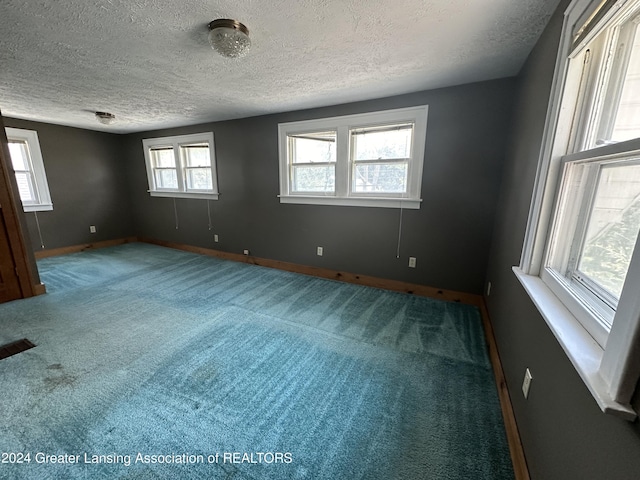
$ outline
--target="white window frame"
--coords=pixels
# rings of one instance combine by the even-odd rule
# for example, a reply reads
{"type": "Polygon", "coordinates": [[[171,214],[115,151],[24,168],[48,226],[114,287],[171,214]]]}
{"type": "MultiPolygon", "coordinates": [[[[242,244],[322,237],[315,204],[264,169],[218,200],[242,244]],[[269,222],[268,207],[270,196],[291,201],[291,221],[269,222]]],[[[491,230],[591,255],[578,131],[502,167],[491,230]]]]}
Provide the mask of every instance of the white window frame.
{"type": "Polygon", "coordinates": [[[426,137],[428,105],[351,115],[278,124],[280,183],[280,203],[376,207],[419,209],[421,202],[421,193],[426,137]],[[402,194],[385,194],[365,192],[361,193],[352,192],[352,171],[353,167],[350,130],[372,127],[398,124],[413,123],[411,157],[408,161],[407,192],[402,194]],[[294,193],[291,188],[291,179],[288,149],[288,136],[314,132],[325,132],[337,131],[336,154],[335,192],[330,194],[294,193]]]}
{"type": "Polygon", "coordinates": [[[9,127],[5,127],[6,134],[8,141],[22,141],[26,142],[28,148],[29,156],[28,160],[36,195],[38,200],[31,203],[23,203],[23,210],[26,212],[49,211],[53,210],[53,205],[48,185],[44,163],[40,147],[38,136],[36,131],[9,127]]]}
{"type": "Polygon", "coordinates": [[[142,143],[144,152],[149,189],[148,192],[151,196],[158,197],[193,198],[215,200],[219,199],[216,162],[213,131],[193,134],[144,139],[142,143]],[[181,157],[181,146],[205,143],[208,145],[211,163],[211,167],[212,188],[207,190],[191,190],[187,188],[185,170],[187,169],[181,157]],[[173,149],[176,171],[178,187],[174,189],[168,188],[157,188],[154,176],[154,170],[150,153],[153,148],[170,147],[173,149]]]}
{"type": "MultiPolygon", "coordinates": [[[[640,298],[637,294],[640,284],[640,242],[637,242],[610,332],[602,336],[581,317],[589,314],[570,292],[554,284],[545,265],[556,200],[560,189],[563,161],[578,161],[589,156],[594,159],[593,152],[583,152],[567,155],[575,149],[577,142],[590,142],[583,137],[576,138],[572,145],[572,127],[579,87],[578,82],[570,76],[569,61],[575,27],[584,23],[596,10],[603,0],[574,0],[566,10],[557,58],[538,167],[520,265],[513,270],[545,320],[603,412],[614,414],[631,421],[638,416],[630,404],[639,379],[640,354],[635,347],[640,341],[640,298]]],[[[606,160],[623,154],[629,156],[640,149],[640,138],[598,148],[598,158],[606,160]]],[[[606,22],[632,0],[621,0],[598,21],[606,22]]],[[[598,28],[582,40],[582,46],[590,42],[598,28]]]]}

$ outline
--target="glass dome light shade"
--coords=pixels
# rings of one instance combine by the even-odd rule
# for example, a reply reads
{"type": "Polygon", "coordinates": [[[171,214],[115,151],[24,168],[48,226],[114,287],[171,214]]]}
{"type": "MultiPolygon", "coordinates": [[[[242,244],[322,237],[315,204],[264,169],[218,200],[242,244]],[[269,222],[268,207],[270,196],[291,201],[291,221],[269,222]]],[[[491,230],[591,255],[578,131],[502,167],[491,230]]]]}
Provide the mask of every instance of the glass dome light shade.
{"type": "Polygon", "coordinates": [[[209,23],[209,41],[213,49],[225,57],[236,58],[245,56],[251,45],[248,28],[241,23],[230,19],[218,19],[209,23]]]}

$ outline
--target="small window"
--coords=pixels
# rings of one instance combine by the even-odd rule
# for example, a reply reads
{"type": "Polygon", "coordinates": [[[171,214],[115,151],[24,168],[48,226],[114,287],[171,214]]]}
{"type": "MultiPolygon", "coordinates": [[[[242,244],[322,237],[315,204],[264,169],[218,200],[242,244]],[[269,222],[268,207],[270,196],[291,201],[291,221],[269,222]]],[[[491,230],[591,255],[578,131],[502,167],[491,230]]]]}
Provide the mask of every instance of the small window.
{"type": "Polygon", "coordinates": [[[218,191],[213,138],[213,132],[189,135],[148,139],[143,140],[149,185],[149,192],[153,196],[218,199],[218,191]]]}
{"type": "Polygon", "coordinates": [[[149,153],[151,160],[153,172],[154,183],[156,190],[164,190],[162,189],[174,190],[178,189],[177,172],[173,147],[160,147],[158,148],[150,148],[149,153]]]}
{"type": "Polygon", "coordinates": [[[386,207],[419,208],[426,133],[427,106],[282,124],[279,125],[280,171],[280,197],[282,203],[291,203],[386,207]]]}
{"type": "Polygon", "coordinates": [[[313,132],[304,134],[292,135],[288,137],[288,145],[291,185],[291,191],[295,193],[310,193],[335,194],[336,160],[336,130],[327,132],[313,132]]]}
{"type": "Polygon", "coordinates": [[[6,131],[10,155],[17,182],[20,198],[25,212],[53,210],[53,209],[41,152],[36,131],[6,127],[6,131]]]}
{"type": "Polygon", "coordinates": [[[409,167],[412,155],[411,151],[414,123],[356,129],[350,130],[351,144],[352,172],[352,192],[360,194],[387,195],[407,194],[409,167]]]}
{"type": "Polygon", "coordinates": [[[207,192],[212,190],[213,186],[213,180],[212,169],[209,146],[206,142],[197,144],[180,145],[180,155],[184,169],[186,183],[185,187],[188,192],[207,192]]]}

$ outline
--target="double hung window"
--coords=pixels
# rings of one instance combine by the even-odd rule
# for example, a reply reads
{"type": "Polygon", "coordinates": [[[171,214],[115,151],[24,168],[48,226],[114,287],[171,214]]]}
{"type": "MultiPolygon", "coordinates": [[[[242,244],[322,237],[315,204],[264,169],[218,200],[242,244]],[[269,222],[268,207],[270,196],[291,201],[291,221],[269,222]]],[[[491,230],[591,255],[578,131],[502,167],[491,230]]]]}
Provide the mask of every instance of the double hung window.
{"type": "Polygon", "coordinates": [[[50,196],[44,164],[36,131],[6,127],[6,133],[8,141],[9,151],[18,187],[20,198],[25,212],[53,210],[53,206],[50,196]]]}
{"type": "Polygon", "coordinates": [[[218,191],[213,137],[213,133],[198,134],[148,139],[143,140],[150,195],[157,196],[218,199],[218,191]]]}
{"type": "Polygon", "coordinates": [[[635,415],[627,404],[639,376],[629,375],[629,362],[635,362],[630,342],[640,334],[640,303],[634,301],[640,288],[640,247],[636,247],[640,228],[640,28],[640,0],[574,0],[567,10],[554,82],[555,87],[545,133],[545,138],[521,264],[516,271],[604,411],[615,411],[630,418],[635,415]],[[554,298],[560,302],[576,326],[559,321],[561,309],[552,306],[554,298]],[[539,278],[552,300],[544,300],[534,282],[526,276],[539,278]],[[580,335],[580,328],[587,334],[584,342],[573,341],[580,335]]]}
{"type": "Polygon", "coordinates": [[[415,125],[411,122],[402,124],[378,126],[350,130],[351,147],[350,151],[352,162],[351,191],[358,194],[367,194],[391,196],[406,194],[407,190],[409,169],[412,156],[411,148],[415,125]]]}
{"type": "Polygon", "coordinates": [[[279,124],[280,184],[280,202],[290,203],[419,208],[426,133],[427,106],[298,122],[279,124]]]}
{"type": "Polygon", "coordinates": [[[318,132],[295,134],[287,136],[290,165],[290,174],[291,192],[296,193],[310,193],[333,194],[335,190],[336,168],[336,131],[318,132]]]}

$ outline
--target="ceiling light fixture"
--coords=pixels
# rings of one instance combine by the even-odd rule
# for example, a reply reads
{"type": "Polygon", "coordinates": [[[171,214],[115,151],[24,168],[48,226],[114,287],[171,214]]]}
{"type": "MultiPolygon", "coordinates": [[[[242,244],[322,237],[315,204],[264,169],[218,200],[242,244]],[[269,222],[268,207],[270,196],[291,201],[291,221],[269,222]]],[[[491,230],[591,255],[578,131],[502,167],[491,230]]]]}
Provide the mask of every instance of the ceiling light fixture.
{"type": "Polygon", "coordinates": [[[107,112],[102,112],[98,111],[96,112],[95,113],[96,119],[101,123],[106,125],[110,125],[114,123],[116,119],[115,115],[107,112]]]}
{"type": "Polygon", "coordinates": [[[214,49],[223,56],[231,58],[237,58],[246,55],[251,45],[249,35],[249,31],[246,26],[236,20],[228,19],[218,19],[208,23],[209,33],[209,41],[213,49],[214,49]]]}

